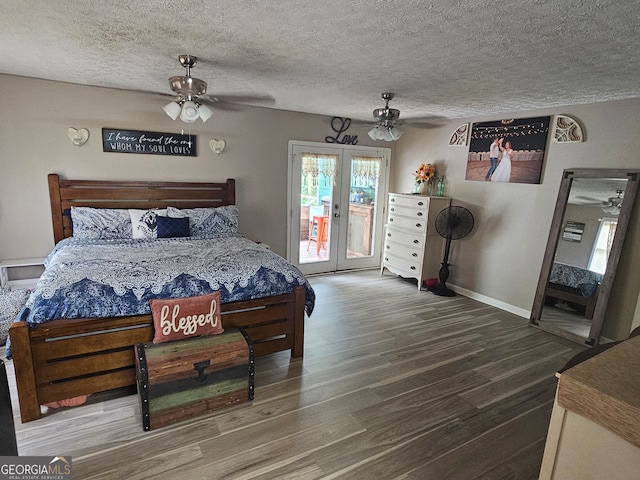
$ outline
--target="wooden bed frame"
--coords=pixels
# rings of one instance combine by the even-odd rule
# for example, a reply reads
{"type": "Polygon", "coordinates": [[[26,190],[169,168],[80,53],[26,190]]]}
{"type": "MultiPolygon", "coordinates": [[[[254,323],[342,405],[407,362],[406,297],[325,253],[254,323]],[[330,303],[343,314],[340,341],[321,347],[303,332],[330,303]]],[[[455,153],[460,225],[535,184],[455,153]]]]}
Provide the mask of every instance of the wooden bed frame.
{"type": "MultiPolygon", "coordinates": [[[[65,399],[135,385],[134,344],[153,339],[153,322],[150,314],[130,317],[92,319],[59,319],[31,328],[24,322],[16,322],[9,328],[22,423],[38,419],[41,415],[40,405],[65,399]]],[[[230,178],[224,183],[208,183],[70,180],[61,179],[57,174],[50,174],[48,178],[55,243],[73,234],[69,211],[72,206],[86,206],[100,208],[160,208],[171,206],[179,208],[212,207],[235,204],[235,180],[230,178]]],[[[292,357],[303,356],[305,297],[304,287],[298,285],[292,293],[253,300],[228,303],[221,306],[223,327],[241,326],[245,328],[254,344],[255,355],[264,355],[283,350],[291,350],[292,357]]]]}
{"type": "Polygon", "coordinates": [[[554,287],[552,283],[549,283],[546,292],[546,296],[570,302],[585,307],[584,317],[590,321],[593,317],[596,303],[599,291],[599,284],[596,289],[590,296],[586,297],[583,296],[578,293],[573,293],[554,287]]]}

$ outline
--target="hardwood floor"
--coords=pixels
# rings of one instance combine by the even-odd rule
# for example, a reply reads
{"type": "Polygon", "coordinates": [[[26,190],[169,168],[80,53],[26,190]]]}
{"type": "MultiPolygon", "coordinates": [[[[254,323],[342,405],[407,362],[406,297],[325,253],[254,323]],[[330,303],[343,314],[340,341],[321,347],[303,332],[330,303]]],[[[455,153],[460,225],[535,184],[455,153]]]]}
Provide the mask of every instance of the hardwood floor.
{"type": "MultiPolygon", "coordinates": [[[[305,358],[291,361],[287,352],[257,359],[255,401],[152,432],[143,432],[137,395],[101,400],[73,409],[63,409],[25,425],[16,417],[19,455],[72,455],[74,479],[283,479],[505,479],[537,479],[556,387],[555,371],[583,347],[528,326],[528,320],[461,296],[441,297],[416,289],[415,283],[372,271],[309,277],[318,297],[315,311],[306,323],[305,358]]],[[[19,413],[11,363],[7,362],[15,414],[19,413]]]]}

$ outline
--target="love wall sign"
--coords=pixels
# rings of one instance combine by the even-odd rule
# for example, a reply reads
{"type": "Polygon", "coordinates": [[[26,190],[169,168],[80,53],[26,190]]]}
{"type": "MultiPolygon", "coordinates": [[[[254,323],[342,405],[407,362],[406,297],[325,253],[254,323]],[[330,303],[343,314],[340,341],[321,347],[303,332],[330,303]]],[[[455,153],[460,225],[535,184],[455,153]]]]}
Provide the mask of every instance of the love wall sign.
{"type": "Polygon", "coordinates": [[[358,142],[358,135],[345,135],[340,139],[340,135],[344,133],[351,125],[351,118],[333,117],[331,121],[331,128],[337,134],[334,136],[325,136],[325,142],[330,143],[335,143],[347,145],[356,145],[358,142]]]}
{"type": "Polygon", "coordinates": [[[197,137],[194,135],[141,131],[121,130],[102,128],[103,146],[103,152],[110,152],[162,155],[186,156],[193,157],[197,156],[197,137]]]}

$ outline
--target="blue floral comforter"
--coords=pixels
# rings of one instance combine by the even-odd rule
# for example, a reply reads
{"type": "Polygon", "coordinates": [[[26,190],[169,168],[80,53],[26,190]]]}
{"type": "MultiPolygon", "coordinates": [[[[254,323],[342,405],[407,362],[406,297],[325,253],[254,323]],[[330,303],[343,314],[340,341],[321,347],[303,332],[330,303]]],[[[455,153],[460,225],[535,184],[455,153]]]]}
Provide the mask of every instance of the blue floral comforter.
{"type": "Polygon", "coordinates": [[[549,282],[567,287],[573,288],[580,292],[581,296],[588,297],[594,293],[604,277],[601,274],[582,268],[557,262],[555,262],[552,267],[549,282]]]}
{"type": "Polygon", "coordinates": [[[305,303],[306,313],[310,315],[314,309],[315,294],[310,284],[297,268],[275,253],[239,235],[221,237],[197,238],[129,239],[95,240],[68,238],[58,243],[45,262],[46,269],[18,318],[33,326],[58,318],[116,317],[150,313],[149,300],[156,298],[179,298],[220,291],[222,303],[259,298],[292,292],[294,286],[303,285],[306,291],[305,303]]]}

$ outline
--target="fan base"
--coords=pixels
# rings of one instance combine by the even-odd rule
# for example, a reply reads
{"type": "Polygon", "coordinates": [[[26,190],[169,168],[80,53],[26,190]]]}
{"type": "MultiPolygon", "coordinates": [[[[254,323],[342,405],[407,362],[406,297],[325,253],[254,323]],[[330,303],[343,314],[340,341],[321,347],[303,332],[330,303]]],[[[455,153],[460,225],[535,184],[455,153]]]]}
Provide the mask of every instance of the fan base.
{"type": "Polygon", "coordinates": [[[431,288],[426,289],[430,292],[434,293],[435,295],[451,297],[456,296],[456,294],[453,290],[449,289],[446,285],[442,284],[439,284],[431,288]]]}

